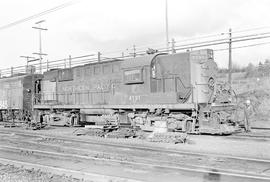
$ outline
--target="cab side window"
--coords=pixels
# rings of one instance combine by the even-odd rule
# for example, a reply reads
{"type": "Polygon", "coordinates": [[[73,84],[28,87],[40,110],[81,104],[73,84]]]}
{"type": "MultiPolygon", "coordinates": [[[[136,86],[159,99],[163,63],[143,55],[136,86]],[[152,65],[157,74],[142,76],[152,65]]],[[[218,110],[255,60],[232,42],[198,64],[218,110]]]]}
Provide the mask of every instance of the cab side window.
{"type": "Polygon", "coordinates": [[[143,69],[141,68],[137,69],[139,68],[135,69],[129,70],[124,70],[124,83],[127,84],[143,83],[144,82],[143,79],[143,69]]]}

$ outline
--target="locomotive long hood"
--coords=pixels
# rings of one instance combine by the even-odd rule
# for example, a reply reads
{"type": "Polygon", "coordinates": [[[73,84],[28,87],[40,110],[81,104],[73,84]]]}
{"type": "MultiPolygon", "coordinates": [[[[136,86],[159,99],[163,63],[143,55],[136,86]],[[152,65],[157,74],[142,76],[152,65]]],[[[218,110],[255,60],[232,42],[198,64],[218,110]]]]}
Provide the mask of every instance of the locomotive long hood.
{"type": "Polygon", "coordinates": [[[157,57],[161,55],[166,55],[166,53],[156,53],[158,54],[153,54],[146,56],[131,58],[124,61],[123,60],[122,66],[121,64],[122,69],[126,69],[133,68],[137,67],[150,66],[153,60],[157,57]]]}

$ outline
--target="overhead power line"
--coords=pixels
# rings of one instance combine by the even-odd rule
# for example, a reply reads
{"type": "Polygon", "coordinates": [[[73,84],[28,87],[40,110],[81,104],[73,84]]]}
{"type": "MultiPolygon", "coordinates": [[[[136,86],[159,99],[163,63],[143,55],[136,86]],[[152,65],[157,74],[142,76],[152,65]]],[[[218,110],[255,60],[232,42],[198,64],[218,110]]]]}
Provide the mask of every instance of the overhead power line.
{"type": "MultiPolygon", "coordinates": [[[[192,38],[188,38],[179,40],[180,41],[175,41],[175,43],[184,42],[192,41],[193,40],[197,40],[209,38],[214,37],[222,36],[224,35],[220,33],[218,34],[212,34],[201,36],[196,37],[192,38]]],[[[164,46],[164,43],[154,43],[156,44],[151,44],[139,46],[136,46],[137,49],[147,48],[156,47],[164,46]]],[[[169,43],[172,43],[170,40],[169,43]]],[[[127,48],[130,49],[132,48],[127,48]]]]}
{"type": "MultiPolygon", "coordinates": [[[[265,42],[261,43],[251,44],[243,46],[232,47],[232,49],[238,49],[242,48],[253,47],[263,45],[270,44],[270,42],[265,42]]],[[[228,48],[225,48],[221,49],[214,49],[214,51],[223,51],[228,50],[228,48]]]]}
{"type": "MultiPolygon", "coordinates": [[[[197,40],[216,37],[221,37],[229,33],[215,33],[213,34],[203,35],[191,38],[187,38],[176,41],[174,42],[176,43],[192,41],[197,40]]],[[[258,27],[247,29],[242,29],[230,32],[233,33],[241,33],[253,31],[258,30],[266,29],[270,29],[270,26],[266,26],[262,27],[258,27]]],[[[137,50],[138,49],[153,47],[164,46],[164,43],[152,43],[154,44],[142,45],[136,46],[137,50]]],[[[248,35],[244,35],[241,37],[248,36],[255,36],[259,34],[265,34],[263,33],[257,33],[253,32],[256,34],[248,35]]],[[[130,49],[132,48],[128,48],[128,50],[130,49]]],[[[171,43],[170,41],[169,43],[171,43]]],[[[268,35],[268,32],[267,33],[268,35]]]]}
{"type": "Polygon", "coordinates": [[[262,27],[258,27],[246,29],[238,30],[231,32],[234,33],[240,33],[244,32],[253,31],[265,29],[269,29],[270,27],[270,26],[264,26],[262,27]]]}
{"type": "MultiPolygon", "coordinates": [[[[228,33],[216,33],[214,34],[204,35],[191,38],[182,39],[174,42],[177,43],[190,41],[203,39],[217,37],[221,37],[225,35],[226,34],[228,33]]],[[[258,30],[266,29],[270,29],[270,26],[266,26],[262,27],[258,27],[247,29],[243,29],[230,32],[232,33],[241,33],[253,31],[258,30]]],[[[143,48],[147,48],[153,46],[162,46],[160,45],[164,46],[164,44],[158,43],[154,44],[151,44],[139,46],[136,46],[137,49],[143,48]]],[[[265,34],[263,33],[257,33],[250,35],[245,35],[241,37],[248,36],[255,36],[259,34],[265,34]]],[[[269,32],[265,33],[268,34],[268,33],[269,32]]]]}
{"type": "Polygon", "coordinates": [[[57,11],[72,5],[75,4],[75,1],[69,1],[65,3],[64,3],[52,8],[41,12],[30,16],[13,22],[6,25],[0,27],[0,30],[3,30],[17,25],[31,20],[47,14],[57,11]]]}
{"type": "MultiPolygon", "coordinates": [[[[215,37],[221,37],[219,38],[221,39],[212,39],[199,42],[194,42],[180,45],[176,45],[176,47],[192,45],[196,45],[205,43],[216,42],[224,40],[229,40],[229,38],[221,38],[222,37],[224,37],[225,33],[218,33],[216,34],[212,34],[201,36],[196,37],[192,38],[183,39],[175,41],[175,43],[182,43],[190,41],[198,40],[203,39],[215,37]]],[[[257,33],[246,35],[244,35],[232,37],[232,39],[236,39],[249,37],[253,37],[263,35],[270,34],[270,32],[266,32],[262,33],[257,33]]],[[[163,44],[148,44],[150,45],[136,46],[136,49],[140,49],[152,47],[155,48],[162,48],[160,47],[165,45],[163,44]]],[[[241,32],[252,30],[258,29],[262,29],[264,27],[258,28],[242,30],[241,31],[241,32]]],[[[240,32],[240,31],[234,31],[235,32],[240,32]]],[[[264,28],[266,28],[265,26],[264,28]]]]}
{"type": "MultiPolygon", "coordinates": [[[[191,44],[179,45],[175,47],[175,50],[185,50],[189,49],[194,48],[206,47],[211,46],[225,44],[229,43],[228,37],[227,39],[223,39],[212,41],[201,42],[196,44],[191,44]]],[[[236,39],[236,40],[232,38],[232,43],[235,42],[240,42],[254,40],[261,39],[270,38],[270,35],[264,35],[266,36],[248,37],[250,36],[243,37],[240,39],[236,39]]],[[[166,52],[166,49],[161,49],[158,51],[165,52],[166,52]]],[[[141,53],[146,51],[139,51],[136,53],[141,53]]]]}
{"type": "MultiPolygon", "coordinates": [[[[213,46],[217,45],[228,44],[231,37],[231,42],[233,43],[249,41],[255,40],[262,39],[270,38],[270,32],[264,32],[262,33],[256,33],[245,35],[241,35],[224,38],[213,39],[206,41],[200,41],[187,44],[188,43],[182,44],[180,44],[174,47],[173,46],[174,50],[185,50],[193,48],[195,49],[197,48],[213,46]]],[[[75,58],[75,57],[72,58],[73,61],[72,66],[90,63],[91,62],[97,61],[96,54],[91,54],[93,55],[88,55],[77,57],[76,58],[85,58],[86,59],[82,59],[74,60],[75,58]]],[[[42,69],[45,68],[48,70],[49,67],[52,68],[51,66],[54,66],[55,68],[62,67],[66,65],[65,61],[67,60],[71,60],[71,59],[70,57],[65,59],[47,62],[46,64],[50,63],[50,66],[46,66],[42,65],[42,69]],[[62,62],[61,61],[65,63],[59,63],[57,62],[62,62]],[[61,65],[63,66],[58,66],[61,65]]],[[[126,58],[130,57],[134,54],[136,54],[137,56],[141,56],[146,54],[145,50],[141,51],[141,50],[133,53],[133,54],[123,55],[119,57],[111,57],[111,59],[122,58],[126,58]]],[[[257,43],[259,44],[254,44],[238,47],[232,47],[232,49],[242,48],[247,47],[256,46],[265,44],[269,44],[267,43],[257,43]]],[[[160,52],[168,52],[168,50],[164,47],[157,50],[160,52]]],[[[102,60],[106,60],[110,59],[106,56],[102,56],[102,60]]],[[[9,69],[5,69],[8,70],[5,72],[10,73],[9,69]]],[[[15,67],[13,67],[12,70],[15,70],[15,67]]],[[[225,49],[223,50],[227,50],[229,49],[225,49]]],[[[177,41],[180,42],[182,41],[177,41]]]]}
{"type": "MultiPolygon", "coordinates": [[[[224,44],[228,43],[228,41],[223,41],[221,42],[213,43],[200,45],[196,46],[186,47],[175,49],[177,50],[186,49],[193,48],[204,47],[213,45],[217,45],[224,44]]],[[[253,40],[268,38],[270,38],[270,36],[261,36],[261,37],[245,38],[246,39],[233,40],[230,42],[239,42],[253,40]]]]}
{"type": "Polygon", "coordinates": [[[176,45],[176,47],[190,46],[202,44],[209,43],[213,43],[223,41],[225,41],[230,39],[237,40],[235,39],[240,40],[243,38],[253,37],[254,38],[265,35],[269,35],[270,33],[270,32],[263,32],[265,33],[260,33],[247,35],[241,36],[230,37],[219,39],[205,41],[190,43],[188,44],[176,45]]]}

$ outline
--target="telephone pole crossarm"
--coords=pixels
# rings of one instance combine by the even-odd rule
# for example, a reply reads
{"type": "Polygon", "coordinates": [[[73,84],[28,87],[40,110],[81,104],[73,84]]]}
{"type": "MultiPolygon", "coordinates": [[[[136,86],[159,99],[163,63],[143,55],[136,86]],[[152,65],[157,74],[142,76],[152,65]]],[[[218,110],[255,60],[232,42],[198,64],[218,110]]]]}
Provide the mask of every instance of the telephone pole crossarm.
{"type": "Polygon", "coordinates": [[[37,27],[31,27],[34,29],[43,30],[47,31],[49,29],[37,27]]]}

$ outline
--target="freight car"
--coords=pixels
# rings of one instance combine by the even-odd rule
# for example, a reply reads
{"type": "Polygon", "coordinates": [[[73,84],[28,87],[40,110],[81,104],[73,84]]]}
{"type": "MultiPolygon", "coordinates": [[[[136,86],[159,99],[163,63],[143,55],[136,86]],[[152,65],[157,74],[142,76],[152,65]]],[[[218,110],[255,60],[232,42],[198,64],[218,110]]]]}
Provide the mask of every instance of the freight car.
{"type": "Polygon", "coordinates": [[[33,84],[42,78],[42,75],[36,74],[18,74],[20,75],[15,75],[11,77],[1,78],[0,81],[0,120],[6,120],[21,119],[25,114],[29,114],[29,116],[32,112],[33,100],[34,100],[32,96],[33,96],[32,92],[39,92],[37,88],[33,88],[33,85],[39,85],[37,84],[33,84]]]}
{"type": "Polygon", "coordinates": [[[229,102],[214,102],[218,96],[216,82],[217,66],[213,59],[213,51],[209,49],[194,51],[182,53],[167,54],[163,53],[156,53],[124,60],[120,59],[91,63],[71,68],[51,70],[44,73],[44,77],[41,81],[41,91],[36,98],[41,98],[35,103],[34,108],[37,112],[48,113],[54,111],[58,112],[69,113],[64,115],[67,120],[71,113],[77,113],[74,116],[78,122],[99,125],[122,125],[125,123],[129,123],[134,126],[149,130],[153,129],[159,123],[166,124],[169,129],[177,130],[186,132],[209,133],[229,133],[233,131],[234,127],[234,123],[227,112],[233,107],[229,102]]]}

